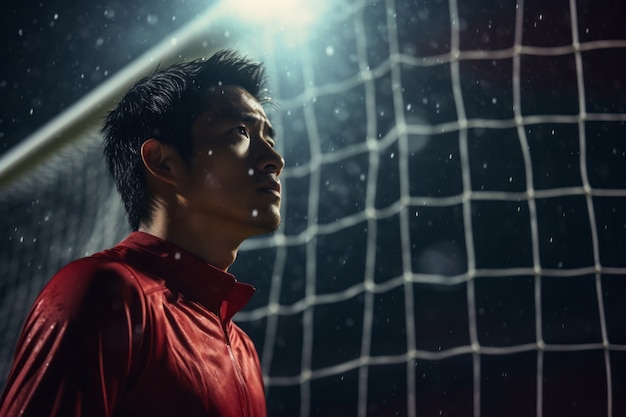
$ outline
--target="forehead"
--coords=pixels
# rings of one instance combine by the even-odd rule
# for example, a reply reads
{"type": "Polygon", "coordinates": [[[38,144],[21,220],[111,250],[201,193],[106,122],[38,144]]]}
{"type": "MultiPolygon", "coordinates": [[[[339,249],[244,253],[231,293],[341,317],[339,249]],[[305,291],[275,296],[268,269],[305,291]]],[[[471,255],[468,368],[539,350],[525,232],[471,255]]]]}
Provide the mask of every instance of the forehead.
{"type": "Polygon", "coordinates": [[[233,86],[223,86],[212,89],[209,95],[211,103],[209,111],[213,117],[224,119],[238,119],[245,115],[253,116],[260,119],[267,120],[267,117],[262,106],[251,94],[241,87],[233,86]]]}

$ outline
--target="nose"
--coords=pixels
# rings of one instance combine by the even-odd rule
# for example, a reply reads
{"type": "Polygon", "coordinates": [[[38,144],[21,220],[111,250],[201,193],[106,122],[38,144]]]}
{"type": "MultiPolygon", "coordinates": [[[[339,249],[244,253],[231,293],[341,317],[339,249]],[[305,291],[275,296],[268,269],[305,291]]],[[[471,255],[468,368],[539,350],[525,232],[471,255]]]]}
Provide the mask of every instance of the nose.
{"type": "Polygon", "coordinates": [[[285,164],[285,160],[282,156],[277,150],[266,143],[264,147],[264,151],[261,157],[258,162],[257,169],[262,172],[276,174],[276,176],[279,176],[283,169],[285,164]]]}

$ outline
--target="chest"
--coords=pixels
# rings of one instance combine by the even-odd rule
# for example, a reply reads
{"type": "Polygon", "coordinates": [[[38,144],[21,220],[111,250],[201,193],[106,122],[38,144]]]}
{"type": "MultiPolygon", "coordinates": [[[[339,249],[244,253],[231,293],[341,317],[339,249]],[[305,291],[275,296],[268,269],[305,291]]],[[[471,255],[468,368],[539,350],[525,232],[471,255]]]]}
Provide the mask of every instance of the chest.
{"type": "Polygon", "coordinates": [[[242,330],[229,321],[225,326],[217,316],[194,303],[162,303],[151,310],[146,322],[142,350],[144,357],[140,358],[143,362],[132,385],[126,402],[129,412],[155,416],[168,415],[241,417],[265,415],[265,403],[262,379],[255,350],[252,343],[242,330]],[[147,404],[153,409],[149,412],[143,407],[137,411],[134,404],[147,404]]]}

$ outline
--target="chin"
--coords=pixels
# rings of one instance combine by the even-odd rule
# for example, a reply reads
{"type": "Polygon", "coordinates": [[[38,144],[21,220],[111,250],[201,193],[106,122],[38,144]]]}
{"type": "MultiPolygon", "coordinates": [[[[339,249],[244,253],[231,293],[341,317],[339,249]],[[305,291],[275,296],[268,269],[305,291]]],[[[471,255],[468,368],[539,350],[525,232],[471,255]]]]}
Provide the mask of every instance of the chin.
{"type": "Polygon", "coordinates": [[[265,218],[257,218],[257,221],[252,224],[255,230],[254,235],[268,234],[274,232],[279,228],[281,219],[280,216],[268,216],[265,218]]]}
{"type": "Polygon", "coordinates": [[[249,234],[249,238],[256,236],[266,235],[270,234],[274,232],[278,229],[278,227],[274,227],[272,228],[264,228],[266,229],[261,228],[257,228],[249,234]]]}

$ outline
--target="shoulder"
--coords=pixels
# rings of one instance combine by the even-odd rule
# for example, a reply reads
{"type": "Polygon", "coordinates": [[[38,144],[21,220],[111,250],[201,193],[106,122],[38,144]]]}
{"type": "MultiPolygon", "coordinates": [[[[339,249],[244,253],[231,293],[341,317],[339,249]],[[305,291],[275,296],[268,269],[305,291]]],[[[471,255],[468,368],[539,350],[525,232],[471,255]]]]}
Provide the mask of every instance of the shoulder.
{"type": "Polygon", "coordinates": [[[86,311],[99,311],[104,312],[117,307],[122,308],[133,305],[141,309],[144,297],[144,292],[137,273],[125,263],[105,252],[74,261],[64,267],[55,274],[44,288],[36,301],[36,305],[49,311],[54,310],[56,314],[60,314],[68,319],[78,319],[86,311]]]}
{"type": "Polygon", "coordinates": [[[120,288],[120,286],[138,286],[137,275],[128,265],[116,258],[101,253],[92,256],[76,260],[66,265],[53,276],[48,285],[59,287],[75,288],[77,290],[84,290],[90,287],[96,286],[101,289],[110,288],[120,288]]]}
{"type": "Polygon", "coordinates": [[[106,252],[102,252],[94,255],[76,260],[66,265],[62,268],[53,276],[52,280],[73,280],[82,281],[92,279],[119,279],[130,278],[132,275],[132,269],[117,257],[111,256],[106,252]]]}

